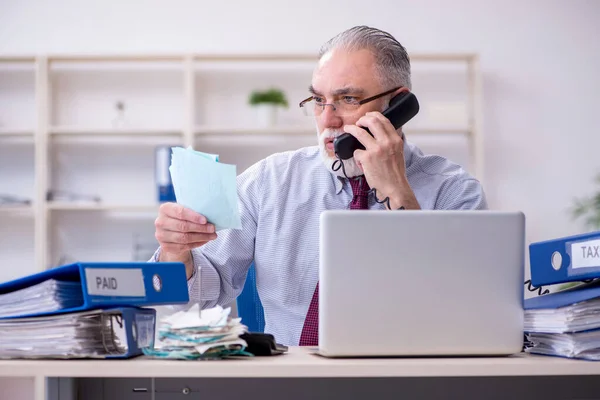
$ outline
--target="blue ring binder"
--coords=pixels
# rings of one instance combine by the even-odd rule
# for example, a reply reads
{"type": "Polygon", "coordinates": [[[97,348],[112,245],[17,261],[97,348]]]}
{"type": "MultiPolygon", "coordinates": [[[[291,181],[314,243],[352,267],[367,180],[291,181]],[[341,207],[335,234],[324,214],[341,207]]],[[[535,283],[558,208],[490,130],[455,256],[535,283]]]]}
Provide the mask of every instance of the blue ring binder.
{"type": "Polygon", "coordinates": [[[529,252],[532,284],[537,287],[569,282],[600,278],[600,231],[532,243],[529,247],[529,252]],[[561,262],[558,269],[556,260],[559,256],[561,262]],[[577,254],[573,254],[573,249],[577,250],[577,254]]]}
{"type": "Polygon", "coordinates": [[[174,304],[184,304],[189,302],[189,297],[184,263],[168,262],[149,263],[145,262],[116,262],[112,263],[94,262],[80,262],[48,270],[12,281],[0,284],[0,319],[35,316],[83,311],[92,309],[134,306],[134,307],[174,304]],[[46,306],[30,296],[18,299],[21,290],[36,290],[36,286],[52,280],[59,282],[68,282],[67,285],[57,286],[45,295],[48,302],[46,306]],[[8,313],[2,305],[3,295],[10,295],[12,308],[8,313]],[[160,290],[156,290],[153,282],[156,275],[161,283],[160,290]]]}

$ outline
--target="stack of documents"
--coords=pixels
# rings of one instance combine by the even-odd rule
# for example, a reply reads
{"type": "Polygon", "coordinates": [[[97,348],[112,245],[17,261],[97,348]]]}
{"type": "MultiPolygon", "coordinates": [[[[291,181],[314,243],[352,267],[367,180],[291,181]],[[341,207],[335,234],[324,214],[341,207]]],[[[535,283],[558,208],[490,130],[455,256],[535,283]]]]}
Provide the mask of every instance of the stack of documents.
{"type": "Polygon", "coordinates": [[[236,166],[220,163],[218,155],[199,152],[189,147],[185,149],[178,147],[173,148],[171,164],[169,168],[176,198],[178,203],[205,216],[209,222],[215,225],[216,232],[225,229],[241,229],[241,219],[238,204],[237,181],[236,166]]]}
{"type": "Polygon", "coordinates": [[[141,348],[153,346],[155,322],[155,309],[122,308],[109,310],[98,310],[39,317],[8,319],[0,320],[0,358],[124,358],[141,354],[141,348]]]}
{"type": "Polygon", "coordinates": [[[598,361],[600,360],[600,331],[595,330],[593,331],[581,332],[573,333],[557,334],[531,333],[527,335],[527,341],[525,351],[534,354],[550,355],[571,358],[577,358],[598,361]]]}
{"type": "Polygon", "coordinates": [[[40,283],[11,292],[0,294],[0,318],[42,313],[58,311],[67,308],[80,307],[83,303],[83,294],[80,282],[64,281],[53,279],[49,279],[40,283]]]}
{"type": "Polygon", "coordinates": [[[156,310],[144,306],[171,304],[183,304],[189,302],[185,265],[181,263],[86,263],[80,262],[51,269],[0,284],[0,358],[127,358],[143,354],[141,348],[154,346],[156,310]]]}
{"type": "Polygon", "coordinates": [[[163,319],[159,331],[159,339],[154,348],[147,348],[143,350],[145,355],[161,358],[184,359],[216,359],[242,355],[246,356],[252,355],[244,351],[248,344],[240,336],[247,332],[247,327],[241,324],[241,318],[230,318],[230,308],[223,309],[220,305],[210,309],[200,310],[197,303],[188,310],[176,313],[163,319]]]}
{"type": "Polygon", "coordinates": [[[531,353],[594,360],[600,360],[600,283],[596,282],[559,292],[528,299],[525,302],[524,328],[526,335],[525,351],[531,353]]]}

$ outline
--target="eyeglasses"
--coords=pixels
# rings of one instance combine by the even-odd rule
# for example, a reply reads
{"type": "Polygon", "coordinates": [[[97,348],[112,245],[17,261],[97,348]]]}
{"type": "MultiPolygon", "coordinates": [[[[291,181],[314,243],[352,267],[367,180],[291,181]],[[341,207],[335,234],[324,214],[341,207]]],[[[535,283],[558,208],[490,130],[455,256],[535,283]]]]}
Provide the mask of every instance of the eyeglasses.
{"type": "Polygon", "coordinates": [[[401,87],[397,87],[359,101],[355,97],[349,96],[343,96],[332,103],[324,103],[322,97],[312,95],[299,103],[299,107],[302,109],[305,116],[319,116],[324,110],[326,105],[332,106],[337,115],[340,116],[352,115],[360,106],[394,92],[401,87]]]}

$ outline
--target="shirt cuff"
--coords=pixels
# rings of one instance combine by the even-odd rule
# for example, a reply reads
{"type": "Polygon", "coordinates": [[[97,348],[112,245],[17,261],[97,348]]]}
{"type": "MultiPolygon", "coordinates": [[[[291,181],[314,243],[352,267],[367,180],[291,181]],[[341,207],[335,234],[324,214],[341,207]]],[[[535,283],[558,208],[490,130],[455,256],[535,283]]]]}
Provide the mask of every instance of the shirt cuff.
{"type": "MultiPolygon", "coordinates": [[[[159,262],[161,250],[160,246],[155,252],[151,259],[150,258],[149,262],[159,262]]],[[[188,289],[191,281],[195,280],[195,276],[197,275],[196,270],[196,266],[194,263],[194,267],[195,266],[193,270],[192,275],[187,281],[188,281],[188,289]]],[[[192,255],[192,261],[193,259],[193,253],[192,255]]]]}
{"type": "Polygon", "coordinates": [[[221,286],[220,276],[215,268],[202,252],[198,249],[194,249],[192,252],[192,258],[194,266],[194,274],[188,282],[188,286],[190,289],[190,295],[199,302],[207,307],[212,307],[216,305],[219,298],[221,286]]]}
{"type": "MultiPolygon", "coordinates": [[[[217,304],[220,293],[220,278],[217,271],[206,257],[201,253],[200,249],[191,250],[192,262],[194,266],[192,275],[187,281],[189,297],[191,303],[198,303],[203,307],[212,307],[217,304]]],[[[160,246],[148,262],[159,262],[160,252],[160,246]]]]}
{"type": "MultiPolygon", "coordinates": [[[[188,292],[190,300],[196,299],[200,299],[200,287],[199,283],[200,279],[196,279],[199,274],[197,272],[197,267],[194,262],[194,266],[193,270],[192,275],[187,281],[188,292]]],[[[159,247],[148,262],[159,262],[160,258],[161,248],[159,247]]],[[[194,258],[192,254],[192,261],[194,258]]]]}

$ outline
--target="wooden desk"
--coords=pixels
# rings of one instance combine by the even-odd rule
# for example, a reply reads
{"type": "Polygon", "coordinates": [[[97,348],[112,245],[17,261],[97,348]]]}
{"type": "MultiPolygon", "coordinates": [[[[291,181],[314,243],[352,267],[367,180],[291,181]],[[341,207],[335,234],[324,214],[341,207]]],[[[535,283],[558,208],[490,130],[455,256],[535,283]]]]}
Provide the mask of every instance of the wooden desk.
{"type": "MultiPolygon", "coordinates": [[[[335,393],[341,394],[343,384],[358,387],[359,381],[380,387],[383,395],[389,390],[391,398],[397,398],[399,389],[403,394],[410,390],[417,394],[437,383],[443,394],[449,394],[453,386],[467,388],[470,380],[478,388],[489,385],[487,398],[496,398],[499,377],[509,378],[506,382],[513,388],[518,387],[520,379],[523,387],[544,384],[533,391],[538,394],[550,390],[544,398],[566,398],[553,396],[567,393],[582,398],[580,394],[594,398],[600,398],[600,363],[521,354],[509,357],[435,358],[327,359],[314,354],[307,348],[291,348],[288,354],[271,357],[260,357],[237,360],[203,361],[184,361],[149,359],[143,357],[127,360],[0,360],[0,377],[34,377],[39,380],[46,378],[147,378],[135,382],[150,382],[150,378],[155,378],[149,386],[160,389],[159,378],[175,378],[172,393],[184,395],[178,388],[191,387],[187,395],[201,393],[209,386],[198,382],[195,378],[221,383],[219,393],[233,387],[239,396],[241,389],[244,393],[244,398],[253,398],[247,389],[252,386],[252,381],[260,380],[264,391],[265,377],[271,382],[282,382],[287,385],[294,384],[307,390],[313,385],[308,382],[329,382],[337,386],[335,393]],[[237,380],[237,385],[223,385],[223,378],[237,380]],[[381,382],[396,379],[393,385],[381,382]],[[573,389],[565,391],[564,385],[569,385],[573,389]]],[[[294,398],[294,393],[299,394],[300,389],[296,388],[284,397],[288,400],[294,398]]],[[[327,383],[321,383],[321,389],[327,387],[327,383]]],[[[285,390],[284,384],[276,390],[285,390]]],[[[257,398],[265,399],[256,392],[257,398]]],[[[225,394],[220,399],[229,399],[225,394]]],[[[374,398],[383,398],[378,394],[374,398]]]]}

